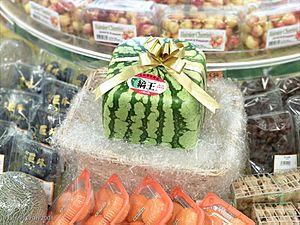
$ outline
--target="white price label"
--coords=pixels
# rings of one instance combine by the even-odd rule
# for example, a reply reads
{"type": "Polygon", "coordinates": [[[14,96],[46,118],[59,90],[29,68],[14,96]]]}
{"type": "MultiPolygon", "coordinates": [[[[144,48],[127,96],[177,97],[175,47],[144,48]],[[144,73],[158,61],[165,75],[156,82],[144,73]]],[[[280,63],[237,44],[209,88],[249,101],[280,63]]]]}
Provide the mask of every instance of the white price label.
{"type": "Polygon", "coordinates": [[[123,41],[131,38],[136,37],[136,27],[133,25],[127,25],[115,23],[103,22],[93,21],[93,23],[94,37],[96,41],[106,42],[113,43],[119,43],[123,41]]]}
{"type": "Polygon", "coordinates": [[[48,201],[48,204],[51,205],[52,205],[54,192],[54,183],[52,182],[47,182],[40,179],[39,180],[40,182],[44,191],[45,191],[48,201]]]}
{"type": "Polygon", "coordinates": [[[5,156],[0,154],[0,174],[3,174],[4,170],[4,160],[5,156]]]}
{"type": "Polygon", "coordinates": [[[179,31],[178,38],[184,41],[188,41],[192,43],[197,46],[204,51],[224,51],[227,38],[226,37],[226,31],[224,30],[218,30],[198,29],[180,29],[179,31]]]}
{"type": "Polygon", "coordinates": [[[31,18],[38,22],[39,22],[45,25],[50,28],[60,31],[61,30],[60,23],[60,17],[58,13],[54,11],[40,5],[34,2],[30,1],[30,10],[31,18]]]}
{"type": "Polygon", "coordinates": [[[266,48],[270,49],[271,48],[281,47],[293,45],[299,43],[300,43],[300,23],[298,23],[298,24],[271,29],[268,30],[267,35],[266,48]]]}
{"type": "Polygon", "coordinates": [[[287,170],[296,169],[297,167],[297,154],[293,154],[295,155],[275,155],[274,158],[274,172],[278,172],[283,170],[287,170]]]}

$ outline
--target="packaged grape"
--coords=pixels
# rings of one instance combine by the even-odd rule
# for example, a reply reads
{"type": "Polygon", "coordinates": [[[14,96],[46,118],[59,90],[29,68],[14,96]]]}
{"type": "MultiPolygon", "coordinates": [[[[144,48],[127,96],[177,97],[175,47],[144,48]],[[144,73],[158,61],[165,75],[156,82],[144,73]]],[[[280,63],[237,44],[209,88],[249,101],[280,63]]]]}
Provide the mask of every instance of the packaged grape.
{"type": "Polygon", "coordinates": [[[171,7],[165,14],[161,21],[161,36],[169,38],[178,38],[178,39],[191,42],[202,49],[204,51],[225,51],[236,50],[240,48],[240,30],[239,26],[240,20],[238,11],[217,9],[215,8],[210,8],[199,11],[187,6],[183,11],[177,7],[171,7]]]}
{"type": "Polygon", "coordinates": [[[85,169],[76,179],[73,183],[69,185],[65,191],[56,199],[53,205],[50,210],[50,215],[49,213],[51,219],[47,225],[53,225],[64,224],[68,225],[79,224],[84,224],[87,219],[91,214],[94,208],[94,198],[93,191],[91,185],[90,179],[90,175],[89,171],[85,169]]]}
{"type": "Polygon", "coordinates": [[[47,109],[50,110],[61,113],[66,113],[70,105],[73,98],[77,93],[79,88],[75,86],[52,78],[47,78],[43,80],[42,87],[42,95],[44,99],[44,106],[49,108],[47,109]]]}
{"type": "Polygon", "coordinates": [[[259,78],[246,80],[242,81],[240,87],[242,92],[244,96],[247,96],[259,94],[269,91],[270,91],[276,88],[276,85],[273,79],[270,77],[262,76],[264,77],[259,78]]]}
{"type": "Polygon", "coordinates": [[[12,123],[0,120],[0,174],[1,174],[6,171],[7,171],[8,168],[11,151],[13,140],[14,136],[16,132],[16,126],[12,123]]]}
{"type": "Polygon", "coordinates": [[[254,221],[253,221],[229,204],[224,201],[214,194],[212,193],[208,193],[203,200],[202,202],[201,200],[200,208],[202,208],[206,214],[210,219],[212,221],[211,224],[215,224],[242,225],[255,225],[254,221]]]}
{"type": "Polygon", "coordinates": [[[11,151],[9,167],[8,170],[11,171],[19,171],[33,176],[38,178],[47,195],[49,205],[51,205],[53,200],[54,190],[60,183],[61,173],[60,158],[56,150],[47,146],[38,143],[23,137],[15,138],[14,139],[11,151]]]}
{"type": "Polygon", "coordinates": [[[31,127],[31,131],[32,131],[34,135],[34,139],[39,142],[46,144],[51,144],[52,140],[52,136],[55,134],[57,129],[62,122],[65,116],[64,115],[57,112],[45,109],[42,107],[40,107],[35,115],[30,121],[31,127]]]}
{"type": "Polygon", "coordinates": [[[95,206],[93,214],[87,221],[85,225],[106,224],[112,224],[112,225],[121,223],[125,220],[128,214],[130,206],[129,203],[129,197],[121,181],[118,176],[114,173],[108,180],[100,189],[95,195],[95,206]]]}
{"type": "Polygon", "coordinates": [[[281,95],[280,90],[277,89],[272,91],[261,94],[245,97],[245,109],[247,116],[251,116],[259,114],[264,114],[283,110],[283,105],[281,99],[281,95]]]}
{"type": "Polygon", "coordinates": [[[44,50],[41,50],[39,56],[39,60],[40,68],[48,74],[57,79],[61,81],[75,85],[79,87],[82,87],[85,83],[89,75],[92,71],[92,69],[88,67],[81,62],[75,62],[67,60],[52,54],[44,50]]]}
{"type": "Polygon", "coordinates": [[[30,15],[32,19],[40,23],[49,28],[66,33],[75,35],[79,35],[82,33],[83,27],[82,21],[81,17],[82,11],[85,7],[91,0],[54,0],[56,1],[50,0],[22,0],[22,2],[25,12],[30,15]]]}
{"type": "Polygon", "coordinates": [[[288,98],[296,95],[300,95],[300,77],[298,76],[294,77],[281,78],[277,79],[276,86],[280,89],[282,97],[282,100],[284,104],[285,105],[288,98]]]}
{"type": "Polygon", "coordinates": [[[24,129],[28,129],[30,126],[30,118],[35,114],[38,107],[42,104],[42,100],[41,96],[34,94],[15,90],[7,89],[0,89],[0,119],[3,120],[10,121],[16,123],[19,128],[24,129]]]}
{"type": "Polygon", "coordinates": [[[173,204],[171,200],[167,194],[156,180],[154,180],[151,176],[147,176],[134,191],[130,198],[130,209],[127,218],[126,217],[127,222],[131,223],[135,222],[141,224],[147,224],[156,225],[165,224],[171,219],[173,208],[173,204]]]}
{"type": "Polygon", "coordinates": [[[297,138],[295,135],[295,129],[292,117],[289,112],[276,112],[262,115],[256,115],[249,117],[247,122],[248,142],[250,153],[250,165],[253,173],[269,173],[292,168],[297,167],[298,148],[297,147],[297,138]]]}
{"type": "Polygon", "coordinates": [[[259,204],[255,204],[253,207],[252,219],[257,223],[255,224],[260,225],[284,224],[291,225],[296,225],[300,224],[300,214],[299,212],[292,203],[280,204],[261,203],[259,204]]]}
{"type": "Polygon", "coordinates": [[[85,37],[94,37],[95,41],[114,43],[119,43],[125,40],[138,36],[158,36],[158,27],[156,23],[156,9],[153,2],[136,1],[132,0],[128,1],[122,1],[120,0],[110,1],[97,0],[88,5],[83,14],[84,25],[83,30],[85,37]]]}
{"type": "Polygon", "coordinates": [[[250,175],[242,177],[236,180],[232,183],[231,188],[234,205],[237,209],[241,211],[248,216],[251,216],[252,205],[255,203],[280,203],[282,195],[282,190],[280,186],[276,182],[271,174],[260,174],[258,175],[250,175]]]}
{"type": "Polygon", "coordinates": [[[253,50],[278,48],[295,45],[300,43],[300,32],[299,28],[300,24],[300,18],[299,16],[300,8],[299,4],[284,4],[282,5],[258,9],[246,16],[245,21],[242,26],[242,38],[244,46],[247,49],[253,50]]]}
{"type": "Polygon", "coordinates": [[[175,187],[177,188],[174,188],[170,195],[173,202],[173,210],[172,217],[167,224],[168,225],[180,224],[181,225],[199,225],[210,224],[210,219],[206,218],[205,217],[204,211],[198,207],[196,203],[179,187],[175,187]]]}

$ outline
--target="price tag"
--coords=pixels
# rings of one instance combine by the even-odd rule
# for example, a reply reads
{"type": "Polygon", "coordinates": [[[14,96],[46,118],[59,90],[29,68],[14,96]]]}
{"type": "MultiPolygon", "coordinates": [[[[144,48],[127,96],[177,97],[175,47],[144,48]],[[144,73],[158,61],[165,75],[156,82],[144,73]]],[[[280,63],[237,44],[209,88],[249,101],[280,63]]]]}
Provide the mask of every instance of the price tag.
{"type": "Polygon", "coordinates": [[[0,154],[0,174],[3,174],[4,170],[4,158],[5,156],[0,154]]]}
{"type": "Polygon", "coordinates": [[[274,172],[278,172],[283,170],[287,170],[296,169],[297,167],[297,154],[293,154],[295,155],[275,155],[274,160],[274,172]]]}

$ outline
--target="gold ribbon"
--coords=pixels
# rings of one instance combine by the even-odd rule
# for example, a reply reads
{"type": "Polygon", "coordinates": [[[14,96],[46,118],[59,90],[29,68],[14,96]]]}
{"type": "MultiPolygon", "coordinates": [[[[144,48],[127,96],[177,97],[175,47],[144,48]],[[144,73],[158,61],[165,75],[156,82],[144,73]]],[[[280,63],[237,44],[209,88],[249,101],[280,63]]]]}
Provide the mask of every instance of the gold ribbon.
{"type": "Polygon", "coordinates": [[[191,62],[184,59],[183,58],[185,54],[184,47],[183,43],[177,43],[175,44],[172,40],[168,43],[161,44],[159,39],[151,37],[145,42],[144,46],[147,50],[147,52],[139,54],[139,56],[135,57],[130,57],[113,59],[112,61],[115,62],[136,61],[137,65],[133,65],[121,71],[122,72],[101,84],[94,91],[97,99],[116,86],[126,81],[130,78],[140,73],[142,73],[152,68],[159,66],[163,66],[167,71],[171,75],[194,97],[202,104],[212,112],[215,113],[216,109],[220,108],[219,104],[200,87],[189,78],[182,70],[187,69],[192,70],[198,73],[202,73],[205,72],[204,67],[199,67],[199,63],[191,62]]]}

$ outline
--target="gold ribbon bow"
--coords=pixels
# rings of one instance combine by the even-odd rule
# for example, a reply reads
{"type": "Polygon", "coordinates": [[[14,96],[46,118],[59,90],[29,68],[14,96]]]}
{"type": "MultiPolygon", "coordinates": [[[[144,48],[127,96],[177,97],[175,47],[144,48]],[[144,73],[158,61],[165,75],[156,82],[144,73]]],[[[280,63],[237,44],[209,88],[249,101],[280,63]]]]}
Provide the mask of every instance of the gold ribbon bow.
{"type": "Polygon", "coordinates": [[[175,44],[172,40],[169,43],[161,44],[159,39],[151,37],[145,42],[144,46],[147,50],[147,52],[141,54],[137,57],[130,57],[113,59],[112,61],[114,62],[137,61],[137,64],[131,66],[126,69],[122,70],[122,72],[101,84],[95,89],[96,99],[97,99],[116,86],[126,81],[130,78],[140,73],[142,73],[150,69],[158,66],[162,66],[194,97],[202,104],[212,112],[215,113],[216,109],[220,108],[219,104],[200,87],[189,78],[183,71],[185,69],[189,69],[195,71],[199,73],[205,73],[204,67],[199,66],[199,63],[191,62],[183,59],[185,53],[183,44],[179,43],[175,44]]]}

